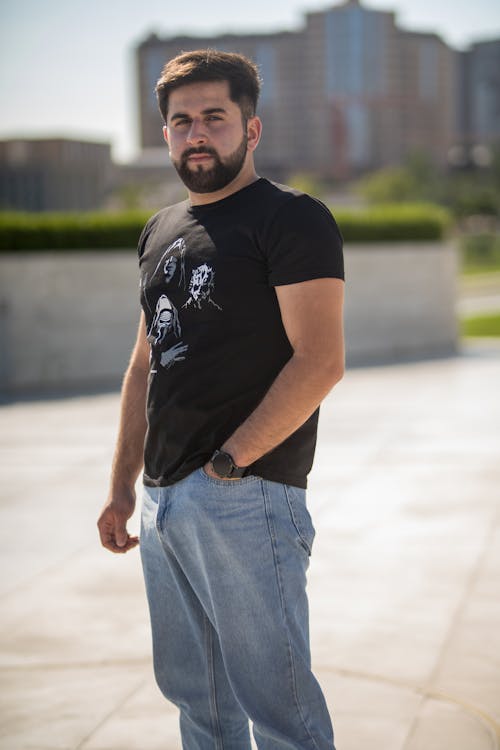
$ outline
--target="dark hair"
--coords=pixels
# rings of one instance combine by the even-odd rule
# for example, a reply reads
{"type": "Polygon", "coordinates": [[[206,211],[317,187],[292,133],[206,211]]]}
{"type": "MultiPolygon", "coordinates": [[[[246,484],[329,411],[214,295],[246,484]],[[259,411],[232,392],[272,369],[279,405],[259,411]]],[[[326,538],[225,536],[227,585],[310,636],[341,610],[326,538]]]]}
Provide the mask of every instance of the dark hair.
{"type": "Polygon", "coordinates": [[[230,97],[240,108],[244,119],[254,116],[256,109],[261,84],[258,69],[254,62],[241,54],[223,52],[212,49],[203,49],[182,53],[167,62],[164,67],[155,89],[160,110],[165,122],[167,118],[169,94],[175,89],[191,83],[214,81],[227,81],[229,85],[230,97]]]}

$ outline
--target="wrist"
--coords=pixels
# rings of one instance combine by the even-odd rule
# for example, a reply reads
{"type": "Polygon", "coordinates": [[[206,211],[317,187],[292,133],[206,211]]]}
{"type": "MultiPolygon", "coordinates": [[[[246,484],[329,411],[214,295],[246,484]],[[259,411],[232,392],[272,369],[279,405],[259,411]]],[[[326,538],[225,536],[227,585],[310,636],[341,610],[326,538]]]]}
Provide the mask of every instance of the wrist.
{"type": "Polygon", "coordinates": [[[135,480],[124,480],[122,477],[118,480],[112,480],[110,484],[110,489],[109,493],[111,497],[132,495],[135,495],[135,480]]]}
{"type": "Polygon", "coordinates": [[[246,460],[246,456],[244,452],[240,450],[235,446],[232,447],[230,443],[226,443],[221,446],[219,450],[230,455],[235,466],[241,468],[249,466],[253,462],[250,460],[246,460]]]}
{"type": "Polygon", "coordinates": [[[234,479],[241,478],[246,475],[248,466],[238,466],[235,462],[233,456],[228,451],[220,449],[216,449],[211,457],[209,464],[214,473],[220,478],[227,479],[234,479]]]}

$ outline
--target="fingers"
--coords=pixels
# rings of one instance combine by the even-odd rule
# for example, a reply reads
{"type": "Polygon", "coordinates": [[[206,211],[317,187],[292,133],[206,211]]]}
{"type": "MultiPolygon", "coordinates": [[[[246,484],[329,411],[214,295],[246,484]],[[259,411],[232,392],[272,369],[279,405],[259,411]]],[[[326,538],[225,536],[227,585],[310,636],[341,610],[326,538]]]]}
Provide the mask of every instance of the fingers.
{"type": "Polygon", "coordinates": [[[101,542],[104,547],[110,551],[116,554],[123,554],[127,552],[135,547],[139,544],[139,538],[135,536],[128,536],[125,544],[119,546],[113,538],[103,539],[101,536],[101,542]]]}
{"type": "Polygon", "coordinates": [[[128,538],[128,533],[124,522],[121,524],[115,524],[115,541],[118,547],[122,548],[126,546],[128,538]]]}
{"type": "Polygon", "coordinates": [[[113,537],[104,538],[106,537],[101,537],[101,542],[103,547],[114,553],[118,554],[122,554],[127,552],[135,547],[140,543],[138,537],[129,536],[124,544],[119,546],[116,541],[113,537]]]}
{"type": "Polygon", "coordinates": [[[139,543],[139,538],[136,536],[132,536],[127,532],[126,525],[126,518],[113,512],[109,507],[104,509],[97,523],[100,537],[101,543],[105,548],[114,553],[124,553],[136,547],[139,543]]]}

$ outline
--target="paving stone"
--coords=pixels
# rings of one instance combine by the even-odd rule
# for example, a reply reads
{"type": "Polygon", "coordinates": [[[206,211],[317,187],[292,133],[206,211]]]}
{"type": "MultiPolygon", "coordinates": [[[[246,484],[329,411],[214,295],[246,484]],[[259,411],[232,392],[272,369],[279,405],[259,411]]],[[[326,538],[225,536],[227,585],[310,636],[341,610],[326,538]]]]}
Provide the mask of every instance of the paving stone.
{"type": "MultiPolygon", "coordinates": [[[[475,346],[456,358],[351,370],[323,404],[316,461],[310,480],[309,503],[317,532],[309,573],[312,657],[334,719],[338,750],[450,750],[489,750],[500,746],[500,607],[499,603],[500,541],[499,488],[500,484],[500,348],[475,346]]],[[[178,712],[159,695],[152,673],[149,625],[138,552],[115,557],[98,547],[95,521],[105,497],[119,410],[118,393],[13,402],[0,407],[0,549],[2,609],[0,617],[0,677],[2,684],[0,742],[2,750],[179,750],[178,712]]],[[[138,512],[131,521],[132,531],[138,530],[138,512]]]]}

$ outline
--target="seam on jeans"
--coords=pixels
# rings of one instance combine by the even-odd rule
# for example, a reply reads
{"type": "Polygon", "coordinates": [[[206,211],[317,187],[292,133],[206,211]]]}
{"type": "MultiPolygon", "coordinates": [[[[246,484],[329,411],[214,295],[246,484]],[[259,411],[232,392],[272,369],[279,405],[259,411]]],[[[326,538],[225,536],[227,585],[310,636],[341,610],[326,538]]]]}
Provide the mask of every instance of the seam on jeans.
{"type": "Polygon", "coordinates": [[[209,483],[219,487],[230,488],[236,488],[243,485],[254,483],[262,478],[253,474],[239,478],[231,479],[215,478],[208,474],[202,466],[198,471],[204,479],[208,481],[209,483]]]}
{"type": "Polygon", "coordinates": [[[273,556],[275,564],[275,569],[285,627],[287,638],[287,646],[289,661],[289,665],[291,676],[292,691],[297,712],[306,731],[316,750],[320,750],[308,726],[303,713],[298,695],[292,645],[290,638],[287,613],[283,588],[277,544],[276,535],[273,523],[270,499],[267,495],[264,481],[263,483],[263,489],[265,504],[266,517],[272,544],[273,556]]]}
{"type": "Polygon", "coordinates": [[[209,700],[212,731],[215,742],[215,750],[224,750],[220,722],[217,705],[217,701],[215,679],[214,653],[213,644],[213,638],[208,618],[205,613],[203,616],[206,648],[209,685],[209,700]]]}
{"type": "Polygon", "coordinates": [[[161,487],[159,490],[158,505],[155,518],[155,528],[158,539],[164,552],[168,551],[174,553],[166,537],[165,522],[167,516],[170,509],[172,498],[169,498],[169,487],[161,487]]]}
{"type": "Polygon", "coordinates": [[[303,530],[298,518],[291,499],[288,486],[283,484],[286,500],[293,525],[297,533],[299,543],[310,557],[311,556],[312,550],[312,545],[310,545],[307,539],[306,534],[303,530]]]}
{"type": "Polygon", "coordinates": [[[156,527],[159,534],[161,536],[163,531],[164,523],[168,510],[169,503],[167,497],[168,499],[168,489],[163,487],[159,489],[158,505],[157,512],[155,522],[156,527]]]}

